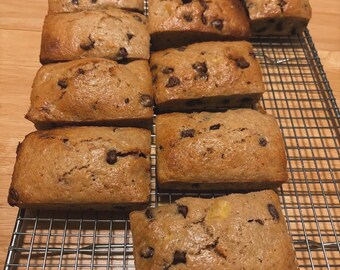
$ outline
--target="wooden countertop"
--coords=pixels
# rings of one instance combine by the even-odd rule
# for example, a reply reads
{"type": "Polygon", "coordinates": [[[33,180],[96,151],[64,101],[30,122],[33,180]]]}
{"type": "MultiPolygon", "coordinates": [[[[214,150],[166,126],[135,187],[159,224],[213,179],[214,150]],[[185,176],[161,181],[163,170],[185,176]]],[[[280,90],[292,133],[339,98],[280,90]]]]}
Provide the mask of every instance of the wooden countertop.
{"type": "MultiPolygon", "coordinates": [[[[40,65],[38,61],[41,32],[44,16],[47,10],[47,0],[14,0],[10,1],[0,0],[0,126],[0,175],[1,179],[0,192],[0,265],[3,266],[6,258],[7,250],[11,237],[17,212],[17,208],[12,208],[7,205],[7,194],[15,159],[15,152],[18,142],[22,140],[26,134],[34,130],[34,126],[23,118],[28,109],[31,84],[36,72],[40,65]]],[[[310,0],[313,10],[313,18],[309,26],[310,31],[317,48],[338,104],[340,104],[340,0],[310,0]]]]}

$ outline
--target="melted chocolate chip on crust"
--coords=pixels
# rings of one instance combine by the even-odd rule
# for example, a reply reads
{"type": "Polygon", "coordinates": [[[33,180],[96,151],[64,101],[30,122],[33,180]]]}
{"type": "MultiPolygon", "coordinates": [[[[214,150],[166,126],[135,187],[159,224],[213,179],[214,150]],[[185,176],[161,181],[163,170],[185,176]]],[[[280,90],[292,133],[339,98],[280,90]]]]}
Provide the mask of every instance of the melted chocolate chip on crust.
{"type": "Polygon", "coordinates": [[[150,247],[146,247],[141,253],[141,257],[147,259],[152,258],[154,254],[154,248],[150,247]]]}
{"type": "Polygon", "coordinates": [[[173,76],[171,77],[170,77],[167,84],[166,85],[167,88],[171,88],[176,86],[180,84],[180,81],[177,77],[173,76]]]}
{"type": "Polygon", "coordinates": [[[106,160],[108,164],[112,165],[116,163],[117,161],[117,152],[114,150],[109,150],[111,151],[107,152],[107,156],[106,160]]]}
{"type": "Polygon", "coordinates": [[[178,213],[180,214],[185,218],[187,217],[188,211],[188,207],[184,205],[178,205],[177,208],[178,213]]]}
{"type": "Polygon", "coordinates": [[[186,138],[190,137],[190,138],[194,137],[195,133],[195,130],[193,129],[187,129],[189,130],[185,130],[181,131],[181,136],[182,138],[186,138]]]}
{"type": "Polygon", "coordinates": [[[277,210],[273,204],[268,204],[268,210],[270,214],[273,218],[273,220],[279,220],[280,218],[279,212],[277,210]]]}
{"type": "Polygon", "coordinates": [[[182,263],[186,264],[186,252],[182,251],[175,251],[173,258],[173,262],[171,263],[174,265],[178,265],[176,264],[182,263]]]}

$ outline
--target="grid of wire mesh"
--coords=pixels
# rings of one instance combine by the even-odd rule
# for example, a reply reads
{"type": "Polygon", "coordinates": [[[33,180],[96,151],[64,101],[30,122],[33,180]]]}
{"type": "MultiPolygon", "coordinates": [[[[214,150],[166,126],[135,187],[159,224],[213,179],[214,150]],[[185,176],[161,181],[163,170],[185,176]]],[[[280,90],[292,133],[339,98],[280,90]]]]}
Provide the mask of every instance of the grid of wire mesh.
{"type": "MultiPolygon", "coordinates": [[[[290,177],[290,182],[278,190],[289,230],[292,236],[299,264],[302,269],[340,269],[340,195],[339,186],[340,164],[339,160],[340,152],[339,142],[340,122],[340,114],[310,35],[307,29],[303,35],[289,38],[257,38],[252,40],[257,57],[261,63],[265,83],[268,90],[262,101],[262,105],[268,113],[276,116],[282,130],[286,145],[290,177]]],[[[127,214],[75,212],[32,211],[21,209],[19,211],[9,249],[5,269],[82,269],[134,269],[132,238],[127,214]]],[[[155,146],[152,145],[152,191],[151,206],[163,203],[169,203],[182,196],[193,196],[212,197],[220,194],[190,193],[167,193],[158,191],[155,178],[155,146]]]]}

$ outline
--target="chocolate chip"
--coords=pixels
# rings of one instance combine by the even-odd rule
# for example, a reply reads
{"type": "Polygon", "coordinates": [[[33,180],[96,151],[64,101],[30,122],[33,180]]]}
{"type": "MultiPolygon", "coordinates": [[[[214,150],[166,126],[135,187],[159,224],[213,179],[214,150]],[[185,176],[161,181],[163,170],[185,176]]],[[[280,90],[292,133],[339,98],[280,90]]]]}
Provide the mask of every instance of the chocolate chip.
{"type": "Polygon", "coordinates": [[[166,68],[162,69],[162,73],[165,74],[169,74],[174,72],[174,68],[168,67],[164,67],[166,68]]]}
{"type": "Polygon", "coordinates": [[[152,209],[148,208],[145,212],[145,216],[149,219],[151,220],[154,219],[154,213],[152,209]]]}
{"type": "Polygon", "coordinates": [[[95,41],[90,37],[92,36],[88,36],[88,41],[84,43],[82,43],[80,44],[80,48],[86,51],[93,49],[95,47],[94,44],[95,46],[95,41]]]}
{"type": "Polygon", "coordinates": [[[192,22],[193,19],[191,15],[189,15],[187,14],[182,17],[188,22],[192,22]]]}
{"type": "Polygon", "coordinates": [[[173,76],[169,78],[168,82],[165,87],[170,88],[174,87],[180,84],[180,81],[177,77],[173,76]]]}
{"type": "Polygon", "coordinates": [[[188,211],[188,207],[184,205],[178,205],[177,208],[178,213],[180,214],[185,218],[187,217],[188,211]]]}
{"type": "Polygon", "coordinates": [[[84,75],[85,74],[85,70],[80,68],[78,70],[78,74],[80,75],[84,75]]]}
{"type": "Polygon", "coordinates": [[[141,253],[141,257],[147,259],[152,258],[154,254],[154,248],[150,247],[146,247],[141,253]]]}
{"type": "Polygon", "coordinates": [[[72,4],[77,5],[79,5],[79,0],[72,0],[72,4]]]}
{"type": "Polygon", "coordinates": [[[182,0],[183,5],[184,4],[187,4],[192,2],[192,0],[182,0]]]}
{"type": "Polygon", "coordinates": [[[179,264],[180,263],[184,263],[185,265],[186,261],[186,252],[182,251],[175,251],[173,258],[173,260],[172,264],[175,265],[179,264]]]}
{"type": "Polygon", "coordinates": [[[184,138],[190,137],[190,138],[194,137],[195,133],[195,130],[193,129],[187,129],[189,130],[185,130],[181,131],[181,137],[184,138]]]}
{"type": "Polygon", "coordinates": [[[223,24],[223,20],[219,19],[217,19],[211,22],[211,24],[212,26],[216,28],[216,29],[220,31],[222,30],[224,26],[223,24]]]}
{"type": "Polygon", "coordinates": [[[241,58],[238,58],[236,62],[237,66],[241,68],[242,69],[248,68],[250,65],[243,57],[239,57],[241,58]]]}
{"type": "Polygon", "coordinates": [[[124,100],[125,104],[128,104],[130,102],[129,98],[127,98],[124,100]]]}
{"type": "Polygon", "coordinates": [[[135,15],[134,14],[133,18],[138,21],[141,22],[143,21],[139,16],[135,15]]]}
{"type": "Polygon", "coordinates": [[[66,143],[70,140],[66,138],[65,138],[61,140],[64,142],[62,143],[66,143]]]}
{"type": "Polygon", "coordinates": [[[12,200],[17,202],[19,199],[19,195],[17,191],[13,188],[11,187],[9,191],[9,196],[12,200]]]}
{"type": "Polygon", "coordinates": [[[208,5],[206,4],[205,0],[199,0],[199,2],[204,9],[208,9],[208,5]]]}
{"type": "Polygon", "coordinates": [[[270,214],[273,218],[275,220],[279,220],[280,218],[279,212],[277,210],[273,204],[268,204],[268,210],[270,214]]]}
{"type": "Polygon", "coordinates": [[[154,103],[153,102],[153,98],[149,95],[141,95],[140,100],[140,104],[141,102],[142,106],[147,107],[153,107],[154,103]]]}
{"type": "Polygon", "coordinates": [[[158,79],[158,75],[157,74],[153,76],[152,79],[152,84],[156,84],[156,83],[158,79]]]}
{"type": "Polygon", "coordinates": [[[163,150],[165,148],[161,145],[159,145],[159,150],[163,150]]]}
{"type": "Polygon", "coordinates": [[[265,147],[267,144],[268,143],[266,139],[262,137],[259,139],[259,144],[263,147],[265,147]]]}
{"type": "Polygon", "coordinates": [[[118,53],[118,57],[120,57],[124,59],[126,59],[128,55],[128,53],[126,49],[127,48],[122,48],[124,47],[120,48],[118,53]]]}
{"type": "Polygon", "coordinates": [[[284,12],[284,8],[287,4],[288,3],[284,0],[280,0],[279,4],[278,4],[280,7],[282,14],[284,12]]]}
{"type": "Polygon", "coordinates": [[[177,47],[177,51],[181,51],[181,52],[185,51],[187,47],[186,46],[182,46],[178,48],[177,47]]]}
{"type": "Polygon", "coordinates": [[[65,81],[67,80],[59,80],[58,82],[58,86],[62,88],[62,89],[66,89],[68,86],[67,82],[65,81]]]}
{"type": "Polygon", "coordinates": [[[202,22],[205,26],[207,23],[207,19],[202,12],[201,19],[202,22]]]}
{"type": "Polygon", "coordinates": [[[107,157],[106,159],[107,163],[111,164],[112,165],[116,163],[117,161],[117,152],[115,150],[111,150],[107,153],[107,157]]]}
{"type": "Polygon", "coordinates": [[[192,100],[186,101],[185,105],[186,103],[186,105],[191,107],[194,106],[199,106],[203,105],[203,101],[199,99],[194,99],[196,100],[192,100]]]}
{"type": "Polygon", "coordinates": [[[221,125],[220,124],[216,124],[216,125],[209,126],[211,127],[208,129],[212,130],[216,130],[220,129],[221,125]]]}
{"type": "Polygon", "coordinates": [[[131,40],[134,36],[135,38],[135,35],[130,33],[127,33],[128,40],[131,40]]]}
{"type": "Polygon", "coordinates": [[[155,64],[151,66],[150,71],[151,71],[155,70],[159,67],[155,64]]]}
{"type": "Polygon", "coordinates": [[[196,69],[194,70],[201,74],[206,74],[208,70],[207,67],[206,63],[204,62],[197,62],[192,65],[193,69],[196,69]]]}
{"type": "Polygon", "coordinates": [[[97,0],[91,0],[92,5],[93,4],[97,3],[97,0]]]}
{"type": "Polygon", "coordinates": [[[255,222],[261,225],[265,225],[264,224],[263,220],[259,219],[253,220],[255,219],[248,220],[249,223],[255,222]]]}

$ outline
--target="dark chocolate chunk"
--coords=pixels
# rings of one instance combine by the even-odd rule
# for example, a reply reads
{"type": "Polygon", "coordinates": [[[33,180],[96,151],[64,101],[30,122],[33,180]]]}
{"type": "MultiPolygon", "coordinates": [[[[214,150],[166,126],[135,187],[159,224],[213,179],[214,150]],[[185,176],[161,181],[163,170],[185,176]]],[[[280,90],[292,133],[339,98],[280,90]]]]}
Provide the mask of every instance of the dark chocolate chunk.
{"type": "Polygon", "coordinates": [[[219,124],[214,125],[210,126],[210,130],[216,130],[220,129],[221,125],[219,124]]]}
{"type": "Polygon", "coordinates": [[[270,214],[273,218],[275,220],[279,220],[280,218],[279,212],[277,210],[273,204],[268,204],[268,210],[270,214]]]}
{"type": "Polygon", "coordinates": [[[185,104],[188,106],[190,106],[190,107],[203,105],[203,101],[199,99],[196,99],[187,101],[186,102],[185,104]]]}
{"type": "Polygon", "coordinates": [[[193,19],[191,15],[186,14],[182,17],[188,22],[192,22],[193,19]]]}
{"type": "Polygon", "coordinates": [[[79,5],[79,0],[72,0],[72,4],[77,5],[79,5]]]}
{"type": "Polygon", "coordinates": [[[107,152],[107,157],[106,159],[107,163],[111,164],[112,165],[116,163],[117,161],[117,152],[114,150],[109,150],[111,151],[107,152]]]}
{"type": "Polygon", "coordinates": [[[59,80],[58,82],[58,86],[62,88],[62,89],[66,89],[68,86],[67,81],[65,80],[59,80]]]}
{"type": "Polygon", "coordinates": [[[201,78],[207,78],[207,73],[208,69],[206,63],[204,62],[197,62],[192,65],[192,66],[194,70],[198,73],[201,78]]]}
{"type": "Polygon", "coordinates": [[[185,265],[186,261],[186,252],[182,251],[175,251],[173,258],[173,260],[172,264],[175,265],[179,264],[180,263],[184,263],[185,265]]]}
{"type": "Polygon", "coordinates": [[[155,84],[156,84],[156,83],[158,79],[158,75],[157,74],[153,76],[152,79],[152,83],[155,84]]]}
{"type": "Polygon", "coordinates": [[[135,38],[135,35],[130,33],[127,33],[128,40],[131,40],[134,36],[135,38]]]}
{"type": "Polygon", "coordinates": [[[140,100],[140,104],[141,102],[142,106],[147,107],[153,107],[154,104],[153,99],[150,95],[141,95],[140,100]]]}
{"type": "Polygon", "coordinates": [[[178,48],[177,47],[177,51],[181,51],[181,52],[186,50],[187,47],[186,46],[182,46],[178,48]]]}
{"type": "Polygon", "coordinates": [[[78,69],[78,74],[80,75],[84,75],[85,74],[85,70],[81,68],[78,69]]]}
{"type": "Polygon", "coordinates": [[[223,28],[224,27],[223,20],[219,19],[217,19],[211,22],[211,25],[217,29],[217,30],[221,31],[223,28]]]}
{"type": "Polygon", "coordinates": [[[159,67],[155,64],[151,66],[150,71],[151,71],[155,70],[159,67]]]}
{"type": "Polygon", "coordinates": [[[174,72],[174,68],[170,67],[164,67],[166,68],[162,69],[162,73],[165,74],[169,74],[174,72]]]}
{"type": "Polygon", "coordinates": [[[127,98],[123,101],[127,104],[130,102],[129,98],[127,98]]]}
{"type": "Polygon", "coordinates": [[[124,59],[126,59],[128,55],[128,53],[126,49],[127,48],[123,48],[123,47],[119,49],[118,56],[124,59]]]}
{"type": "Polygon", "coordinates": [[[141,253],[141,257],[142,257],[146,259],[152,258],[154,254],[154,248],[150,247],[146,247],[141,253]]]}
{"type": "Polygon", "coordinates": [[[145,212],[145,216],[149,219],[151,220],[154,219],[154,213],[152,209],[148,208],[145,212]]]}
{"type": "Polygon", "coordinates": [[[84,43],[82,43],[80,44],[80,48],[86,51],[93,49],[95,47],[94,44],[95,46],[95,41],[90,37],[92,36],[88,36],[88,41],[84,43]]]}
{"type": "Polygon", "coordinates": [[[259,139],[259,144],[263,147],[265,147],[267,144],[268,143],[266,139],[262,137],[259,139]]]}
{"type": "Polygon", "coordinates": [[[17,202],[19,201],[19,195],[17,191],[13,188],[12,187],[9,189],[8,196],[8,200],[11,205],[13,204],[13,205],[17,202]]]}
{"type": "Polygon", "coordinates": [[[165,87],[170,88],[174,87],[180,84],[180,80],[176,77],[175,76],[171,76],[168,81],[168,82],[165,87]]]}
{"type": "Polygon", "coordinates": [[[206,4],[205,0],[199,0],[199,2],[201,5],[205,10],[208,9],[208,5],[206,4]]]}
{"type": "Polygon", "coordinates": [[[185,218],[187,217],[188,211],[188,207],[184,205],[178,205],[177,208],[178,213],[180,214],[185,218]]]}
{"type": "Polygon", "coordinates": [[[142,18],[136,15],[133,15],[133,18],[138,21],[141,22],[144,20],[140,19],[142,18]]]}
{"type": "Polygon", "coordinates": [[[205,25],[207,24],[207,19],[204,15],[204,13],[202,13],[201,18],[202,23],[205,25]]]}
{"type": "Polygon", "coordinates": [[[194,137],[195,133],[195,130],[193,129],[187,129],[189,130],[185,130],[181,131],[181,137],[184,138],[190,137],[190,138],[194,137]]]}
{"type": "Polygon", "coordinates": [[[238,58],[236,62],[238,67],[240,67],[242,69],[248,68],[250,66],[249,62],[247,62],[243,57],[239,57],[241,58],[238,58]]]}
{"type": "Polygon", "coordinates": [[[182,0],[183,5],[184,4],[187,4],[192,2],[192,0],[182,0]]]}

